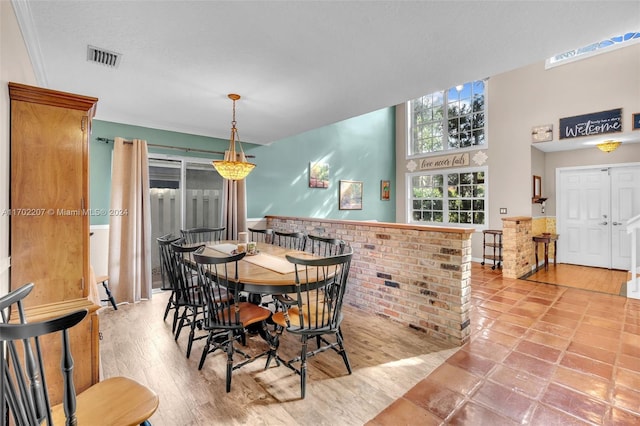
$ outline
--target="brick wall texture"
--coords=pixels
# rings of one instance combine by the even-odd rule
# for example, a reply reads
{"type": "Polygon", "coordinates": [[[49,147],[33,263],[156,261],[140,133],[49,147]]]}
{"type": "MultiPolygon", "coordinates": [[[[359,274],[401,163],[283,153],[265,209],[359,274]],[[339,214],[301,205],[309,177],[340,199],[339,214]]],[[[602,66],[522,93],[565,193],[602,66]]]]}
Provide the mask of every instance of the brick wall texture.
{"type": "Polygon", "coordinates": [[[345,298],[345,303],[363,310],[400,322],[436,338],[460,346],[469,340],[470,330],[469,314],[471,290],[470,286],[471,268],[471,230],[359,221],[347,221],[267,216],[267,226],[275,230],[296,231],[342,239],[353,248],[354,253],[349,276],[349,285],[345,298]]]}

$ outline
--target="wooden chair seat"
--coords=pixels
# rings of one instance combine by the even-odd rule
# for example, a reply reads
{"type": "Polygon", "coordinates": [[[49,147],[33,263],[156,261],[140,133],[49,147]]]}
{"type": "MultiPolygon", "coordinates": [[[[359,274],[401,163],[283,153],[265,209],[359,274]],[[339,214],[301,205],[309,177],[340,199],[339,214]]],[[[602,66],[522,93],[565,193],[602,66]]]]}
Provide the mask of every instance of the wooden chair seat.
{"type": "MultiPolygon", "coordinates": [[[[310,308],[310,314],[306,313],[308,312],[306,308],[302,308],[303,315],[304,327],[322,328],[324,325],[329,323],[329,315],[334,312],[328,310],[324,311],[320,308],[315,306],[310,308]]],[[[272,321],[278,325],[285,328],[289,327],[289,332],[293,332],[294,329],[302,326],[300,319],[300,314],[301,309],[295,307],[288,310],[289,324],[287,324],[286,318],[284,312],[279,311],[272,315],[272,321]]]]}
{"type": "MultiPolygon", "coordinates": [[[[79,425],[92,425],[113,426],[138,425],[149,419],[159,406],[159,397],[154,391],[132,379],[125,377],[113,377],[100,382],[76,396],[77,407],[76,414],[79,425]]],[[[52,415],[55,425],[65,425],[65,416],[63,406],[60,404],[52,407],[52,415]]]]}

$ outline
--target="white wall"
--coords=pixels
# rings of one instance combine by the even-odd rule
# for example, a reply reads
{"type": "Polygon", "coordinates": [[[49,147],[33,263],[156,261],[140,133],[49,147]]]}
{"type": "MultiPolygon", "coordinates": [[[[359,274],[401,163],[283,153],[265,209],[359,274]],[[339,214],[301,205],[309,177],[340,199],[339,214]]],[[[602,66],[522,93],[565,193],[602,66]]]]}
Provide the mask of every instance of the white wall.
{"type": "Polygon", "coordinates": [[[32,85],[36,85],[36,79],[11,3],[7,1],[0,1],[0,132],[0,294],[8,293],[9,286],[9,216],[5,213],[9,206],[9,186],[10,160],[9,156],[10,136],[10,101],[7,86],[8,82],[14,82],[32,85]]]}

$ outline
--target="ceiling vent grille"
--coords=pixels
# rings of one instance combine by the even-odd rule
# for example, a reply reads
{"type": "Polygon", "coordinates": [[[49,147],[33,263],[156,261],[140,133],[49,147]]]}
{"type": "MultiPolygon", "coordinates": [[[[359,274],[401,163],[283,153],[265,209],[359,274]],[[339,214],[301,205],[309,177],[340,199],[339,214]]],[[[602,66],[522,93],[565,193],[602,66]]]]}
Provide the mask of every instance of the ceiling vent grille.
{"type": "Polygon", "coordinates": [[[121,54],[92,46],[89,45],[87,52],[87,60],[91,62],[95,62],[109,67],[116,68],[119,66],[121,58],[121,54]]]}

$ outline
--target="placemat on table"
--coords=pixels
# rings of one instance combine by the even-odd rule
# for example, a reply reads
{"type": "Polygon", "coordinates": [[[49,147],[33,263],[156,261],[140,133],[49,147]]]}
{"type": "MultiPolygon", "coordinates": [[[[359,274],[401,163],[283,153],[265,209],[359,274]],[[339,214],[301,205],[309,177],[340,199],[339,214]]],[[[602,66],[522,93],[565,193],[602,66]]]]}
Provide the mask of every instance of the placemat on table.
{"type": "Polygon", "coordinates": [[[233,244],[224,243],[222,244],[213,245],[207,246],[212,249],[226,254],[230,254],[237,249],[237,245],[233,244]]]}
{"type": "Polygon", "coordinates": [[[279,273],[284,274],[295,272],[295,265],[289,262],[285,259],[264,253],[260,253],[252,256],[245,256],[243,260],[265,268],[279,273]]]}

